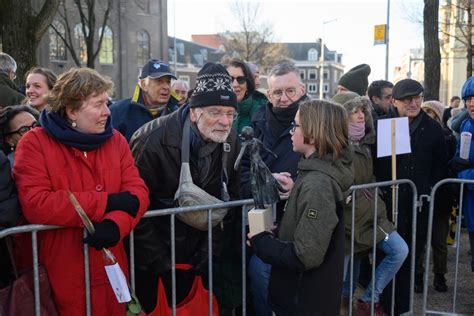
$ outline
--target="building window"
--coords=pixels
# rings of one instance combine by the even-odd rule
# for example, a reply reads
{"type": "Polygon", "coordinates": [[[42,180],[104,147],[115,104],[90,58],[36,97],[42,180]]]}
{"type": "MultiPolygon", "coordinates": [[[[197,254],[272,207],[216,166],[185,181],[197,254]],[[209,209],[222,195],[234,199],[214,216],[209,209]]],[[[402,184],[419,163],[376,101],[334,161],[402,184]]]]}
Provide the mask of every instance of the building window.
{"type": "Polygon", "coordinates": [[[300,74],[300,78],[301,80],[305,80],[306,78],[306,71],[303,69],[301,69],[299,70],[300,74]]]}
{"type": "Polygon", "coordinates": [[[308,69],[308,79],[311,80],[316,80],[317,78],[317,73],[316,69],[308,69]]]}
{"type": "MultiPolygon", "coordinates": [[[[80,23],[75,25],[74,30],[74,36],[78,50],[79,54],[79,59],[82,63],[87,61],[87,48],[83,31],[82,23],[81,25],[80,23]]],[[[86,25],[85,30],[88,33],[88,29],[86,25]]]]}
{"type": "MultiPolygon", "coordinates": [[[[113,51],[114,53],[113,46],[114,46],[113,39],[113,33],[111,29],[107,26],[105,26],[99,55],[99,62],[103,64],[113,64],[113,51]]],[[[102,32],[102,26],[99,30],[99,38],[102,32]]]]}
{"type": "Polygon", "coordinates": [[[140,67],[144,65],[150,58],[150,43],[149,34],[144,30],[142,30],[137,33],[137,62],[140,67]]]}
{"type": "Polygon", "coordinates": [[[316,61],[318,58],[318,53],[316,49],[312,48],[308,50],[308,61],[316,61]]]}
{"type": "Polygon", "coordinates": [[[65,44],[62,38],[66,37],[64,25],[58,21],[55,20],[49,28],[49,56],[50,60],[66,60],[66,49],[65,44]]]}
{"type": "Polygon", "coordinates": [[[326,80],[329,78],[329,71],[325,70],[324,69],[323,75],[323,79],[326,80]]]}
{"type": "Polygon", "coordinates": [[[308,86],[308,93],[313,94],[317,93],[317,84],[313,83],[309,83],[308,86]]]}
{"type": "Polygon", "coordinates": [[[324,93],[328,93],[329,91],[329,86],[326,82],[323,86],[323,91],[324,93]]]}

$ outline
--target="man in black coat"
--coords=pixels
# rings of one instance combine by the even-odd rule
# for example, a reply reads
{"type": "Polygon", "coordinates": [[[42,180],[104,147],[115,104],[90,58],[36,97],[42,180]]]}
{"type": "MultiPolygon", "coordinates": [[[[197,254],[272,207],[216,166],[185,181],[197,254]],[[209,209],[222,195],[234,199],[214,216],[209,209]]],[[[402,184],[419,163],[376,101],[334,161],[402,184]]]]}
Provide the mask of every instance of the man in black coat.
{"type": "MultiPolygon", "coordinates": [[[[231,78],[222,65],[207,63],[199,72],[194,91],[189,104],[182,107],[177,111],[149,122],[136,131],[131,140],[131,147],[139,172],[150,190],[150,210],[176,207],[175,194],[179,187],[180,171],[184,152],[189,149],[189,165],[193,183],[212,196],[223,201],[239,199],[239,172],[232,169],[240,149],[235,131],[231,127],[236,114],[236,97],[231,85],[231,78]]],[[[158,279],[162,278],[169,302],[171,297],[171,260],[170,215],[142,219],[135,229],[135,250],[137,285],[137,294],[146,312],[151,313],[157,305],[157,295],[158,279]]],[[[184,299],[191,288],[196,273],[207,273],[208,245],[207,232],[181,220],[177,215],[175,222],[176,263],[193,264],[194,271],[176,271],[176,303],[184,299]]],[[[213,228],[213,256],[222,255],[222,243],[240,241],[241,232],[238,221],[242,214],[229,209],[225,220],[213,228]]],[[[233,244],[225,244],[226,254],[239,268],[241,264],[240,247],[233,244]]],[[[217,295],[217,286],[231,284],[214,275],[214,290],[217,295]]],[[[214,267],[214,274],[221,272],[214,267]]],[[[235,275],[224,275],[224,279],[235,275]]],[[[237,274],[238,280],[241,280],[241,274],[237,274]]],[[[221,268],[225,265],[221,259],[221,268]]]]}
{"type": "MultiPolygon", "coordinates": [[[[411,153],[397,156],[397,179],[408,179],[414,182],[419,195],[429,195],[433,186],[439,181],[446,177],[448,159],[443,131],[440,125],[421,110],[423,88],[419,82],[411,79],[405,79],[398,82],[393,89],[394,106],[390,109],[389,114],[380,118],[408,117],[411,149],[411,153]]],[[[413,201],[411,188],[407,185],[400,185],[398,201],[398,232],[405,240],[411,247],[412,229],[412,211],[413,201]]],[[[408,257],[396,276],[395,311],[396,315],[409,311],[410,257],[408,257]]],[[[428,216],[428,203],[424,203],[421,212],[417,214],[416,241],[415,255],[418,260],[423,254],[426,243],[428,216]]],[[[378,182],[391,180],[391,157],[375,159],[375,174],[378,182]]],[[[391,188],[383,188],[386,205],[391,208],[392,203],[391,188]]],[[[415,275],[417,286],[422,288],[423,271],[416,271],[415,275]]],[[[389,300],[383,299],[382,303],[386,310],[391,306],[389,300]]],[[[390,290],[392,286],[387,286],[385,293],[390,290]]],[[[390,295],[384,293],[385,299],[390,295]]]]}

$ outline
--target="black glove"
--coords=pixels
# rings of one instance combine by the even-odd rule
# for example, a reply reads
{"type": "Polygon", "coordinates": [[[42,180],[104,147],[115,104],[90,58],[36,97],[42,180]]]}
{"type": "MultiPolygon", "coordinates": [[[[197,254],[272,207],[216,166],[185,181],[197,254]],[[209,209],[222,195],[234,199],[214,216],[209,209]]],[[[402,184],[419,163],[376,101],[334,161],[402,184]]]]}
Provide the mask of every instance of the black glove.
{"type": "Polygon", "coordinates": [[[84,238],[83,242],[88,244],[93,247],[97,250],[101,250],[103,248],[107,248],[115,246],[119,242],[120,238],[120,234],[119,229],[116,223],[111,220],[106,219],[101,222],[94,225],[95,229],[95,233],[84,238]]]}
{"type": "Polygon", "coordinates": [[[463,159],[459,157],[455,157],[451,163],[451,168],[452,172],[456,173],[456,174],[467,169],[471,168],[471,164],[470,164],[469,160],[463,159]]]}
{"type": "Polygon", "coordinates": [[[125,192],[116,193],[112,193],[108,194],[107,204],[105,211],[106,213],[111,211],[118,210],[123,211],[129,214],[135,218],[139,208],[139,201],[137,197],[126,190],[125,192]]]}

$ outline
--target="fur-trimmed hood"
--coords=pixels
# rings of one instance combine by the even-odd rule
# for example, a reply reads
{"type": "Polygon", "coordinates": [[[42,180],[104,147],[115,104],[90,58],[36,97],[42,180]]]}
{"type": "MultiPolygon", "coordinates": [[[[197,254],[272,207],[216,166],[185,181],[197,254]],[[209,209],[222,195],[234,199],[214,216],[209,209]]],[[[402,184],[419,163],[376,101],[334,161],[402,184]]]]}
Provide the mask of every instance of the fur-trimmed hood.
{"type": "Polygon", "coordinates": [[[365,130],[366,134],[363,139],[364,143],[373,143],[375,140],[375,133],[373,120],[372,115],[372,105],[368,97],[364,96],[358,96],[347,101],[342,105],[346,110],[348,114],[355,112],[357,108],[362,107],[365,117],[365,130]]]}

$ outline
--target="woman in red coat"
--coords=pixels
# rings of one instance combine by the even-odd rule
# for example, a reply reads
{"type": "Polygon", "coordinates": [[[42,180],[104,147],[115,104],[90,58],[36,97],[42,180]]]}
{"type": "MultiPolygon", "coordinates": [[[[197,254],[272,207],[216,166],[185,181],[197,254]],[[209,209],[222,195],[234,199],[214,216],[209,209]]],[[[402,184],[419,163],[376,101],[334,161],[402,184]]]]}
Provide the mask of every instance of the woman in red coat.
{"type": "Polygon", "coordinates": [[[148,207],[148,190],[138,173],[125,138],[111,127],[110,111],[107,106],[109,93],[113,85],[110,79],[103,77],[94,70],[85,68],[73,68],[59,77],[47,99],[51,110],[43,112],[40,118],[41,127],[35,128],[25,135],[17,146],[13,173],[18,189],[24,215],[30,223],[58,225],[67,227],[62,229],[41,232],[39,241],[40,261],[46,267],[53,291],[53,296],[61,315],[85,315],[85,295],[83,242],[88,242],[89,246],[92,315],[125,315],[125,304],[118,304],[105,272],[102,248],[109,248],[126,274],[128,270],[127,258],[121,241],[135,226],[148,207]],[[72,192],[95,226],[96,233],[83,240],[83,224],[68,196],[68,191],[72,192]]]}

